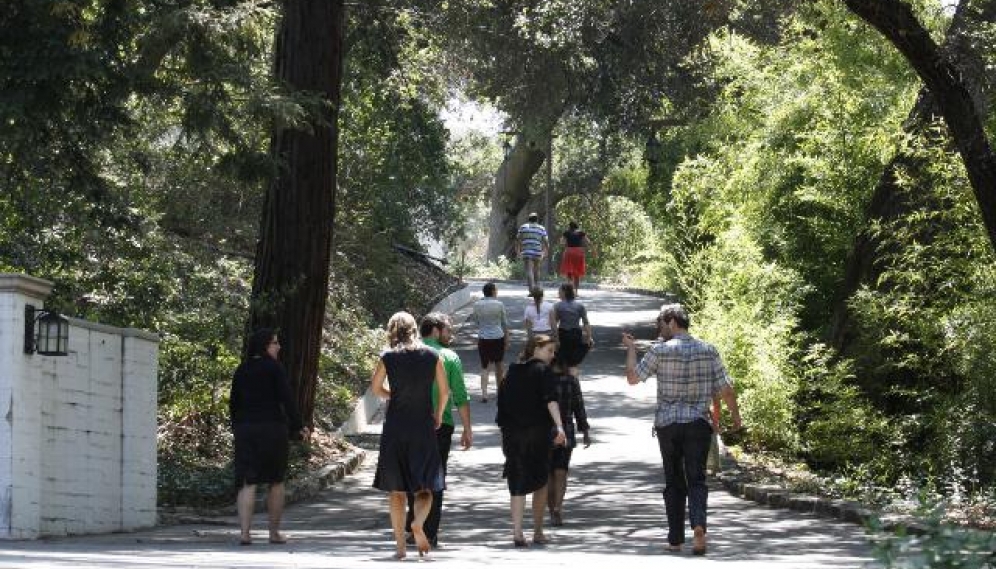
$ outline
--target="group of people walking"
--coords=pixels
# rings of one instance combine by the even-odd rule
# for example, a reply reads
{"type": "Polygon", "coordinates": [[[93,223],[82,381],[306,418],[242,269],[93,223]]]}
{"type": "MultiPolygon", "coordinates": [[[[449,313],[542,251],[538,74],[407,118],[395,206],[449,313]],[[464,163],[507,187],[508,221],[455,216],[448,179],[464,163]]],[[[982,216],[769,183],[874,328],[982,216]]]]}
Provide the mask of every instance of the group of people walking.
{"type": "MultiPolygon", "coordinates": [[[[504,459],[503,473],[509,493],[513,545],[527,548],[524,526],[526,496],[532,496],[532,544],[547,544],[544,523],[548,511],[552,525],[564,524],[564,501],[571,458],[579,432],[585,448],[591,444],[591,433],[580,382],[580,365],[595,342],[585,306],[577,300],[575,282],[565,282],[558,288],[558,303],[545,302],[543,288],[533,281],[523,316],[527,339],[520,357],[505,372],[504,361],[510,342],[509,319],[494,282],[486,283],[471,315],[478,325],[478,350],[481,366],[481,402],[489,402],[490,370],[496,373],[496,416],[504,459]]],[[[417,323],[412,315],[400,311],[387,322],[388,347],[379,357],[371,379],[372,392],[388,401],[373,486],[388,493],[396,559],[406,558],[408,545],[415,545],[420,557],[437,545],[449,454],[455,429],[453,410],[457,411],[462,428],[460,443],[464,450],[474,445],[469,403],[461,359],[449,346],[453,336],[452,324],[447,314],[431,313],[417,323]]],[[[706,463],[713,432],[718,426],[719,400],[727,405],[735,429],[742,424],[732,383],[715,348],[689,335],[690,317],[681,304],[664,305],[657,318],[657,340],[638,362],[634,337],[624,332],[621,343],[626,347],[625,374],[630,385],[656,377],[657,401],[654,424],[665,476],[664,500],[668,526],[667,551],[680,551],[686,540],[686,507],[693,538],[693,554],[706,553],[707,508],[706,463]]],[[[234,373],[230,401],[235,447],[235,469],[240,488],[237,500],[243,545],[251,544],[251,520],[256,484],[268,484],[269,541],[284,543],[280,528],[288,439],[307,437],[278,356],[279,340],[271,329],[257,331],[249,341],[249,356],[234,373]]]]}

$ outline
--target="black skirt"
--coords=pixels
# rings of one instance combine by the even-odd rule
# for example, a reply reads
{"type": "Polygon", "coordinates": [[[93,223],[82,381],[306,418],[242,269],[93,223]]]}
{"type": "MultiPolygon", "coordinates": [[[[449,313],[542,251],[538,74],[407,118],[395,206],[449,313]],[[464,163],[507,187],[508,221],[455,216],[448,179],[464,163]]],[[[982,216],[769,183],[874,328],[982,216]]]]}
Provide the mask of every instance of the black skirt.
{"type": "Polygon", "coordinates": [[[558,329],[558,335],[559,345],[556,358],[566,366],[571,367],[578,366],[585,358],[589,350],[589,345],[583,342],[583,334],[580,328],[573,329],[558,329]]]}
{"type": "Polygon", "coordinates": [[[524,496],[536,491],[547,484],[550,467],[551,434],[549,426],[542,425],[520,428],[502,427],[502,448],[505,458],[503,477],[507,479],[509,493],[514,496],[524,496]]]}
{"type": "Polygon", "coordinates": [[[286,475],[289,449],[288,436],[288,425],[280,422],[262,422],[260,423],[241,423],[233,425],[234,441],[234,462],[236,481],[239,486],[265,483],[270,484],[283,482],[286,475]]]}
{"type": "Polygon", "coordinates": [[[443,471],[432,417],[422,420],[393,420],[389,419],[385,422],[380,441],[379,453],[373,486],[382,491],[402,491],[410,493],[423,490],[440,491],[444,489],[443,471]]]}

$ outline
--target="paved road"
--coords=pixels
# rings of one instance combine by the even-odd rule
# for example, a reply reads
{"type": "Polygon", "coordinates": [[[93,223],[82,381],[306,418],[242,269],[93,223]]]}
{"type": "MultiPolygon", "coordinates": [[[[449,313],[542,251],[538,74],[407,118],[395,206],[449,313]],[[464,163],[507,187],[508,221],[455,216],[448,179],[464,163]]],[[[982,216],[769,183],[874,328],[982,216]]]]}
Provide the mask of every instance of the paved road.
{"type": "MultiPolygon", "coordinates": [[[[870,564],[870,551],[860,527],[796,512],[766,508],[733,497],[717,488],[710,495],[709,555],[704,558],[664,553],[663,482],[656,442],[651,436],[654,382],[629,387],[622,376],[623,353],[618,337],[625,326],[648,340],[659,300],[638,295],[581,289],[595,328],[596,347],[582,368],[582,385],[593,430],[594,445],[574,452],[564,527],[548,529],[551,545],[517,550],[511,545],[507,490],[500,475],[502,461],[494,419],[494,403],[479,403],[479,376],[471,324],[458,337],[455,347],[464,359],[475,427],[475,448],[465,452],[456,449],[452,452],[440,549],[431,554],[432,567],[470,569],[477,567],[593,567],[614,564],[627,568],[727,566],[733,568],[858,568],[870,564]]],[[[244,568],[356,568],[416,563],[414,556],[403,562],[392,561],[393,545],[384,495],[370,488],[376,455],[373,451],[358,472],[312,502],[289,507],[284,527],[292,542],[282,546],[266,545],[264,517],[258,516],[257,545],[238,547],[236,520],[228,519],[229,525],[176,526],[135,533],[23,542],[0,542],[0,568],[96,567],[119,568],[237,567],[244,568]]],[[[499,298],[506,303],[517,327],[527,299],[524,287],[499,286],[499,298]]],[[[518,352],[523,336],[518,332],[512,347],[518,352]]],[[[466,310],[456,315],[457,324],[465,318],[466,310]]]]}

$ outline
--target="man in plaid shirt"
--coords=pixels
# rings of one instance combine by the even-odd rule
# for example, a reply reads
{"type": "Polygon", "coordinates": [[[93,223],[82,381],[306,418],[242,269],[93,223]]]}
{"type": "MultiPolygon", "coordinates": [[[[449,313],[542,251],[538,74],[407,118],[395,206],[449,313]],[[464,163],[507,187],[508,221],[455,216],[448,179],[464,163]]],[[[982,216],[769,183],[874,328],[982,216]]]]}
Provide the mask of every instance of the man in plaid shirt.
{"type": "Polygon", "coordinates": [[[659,337],[638,365],[634,337],[626,332],[622,340],[627,349],[626,373],[629,384],[636,384],[655,375],[657,379],[657,408],[655,416],[655,431],[662,458],[665,477],[664,499],[668,524],[668,551],[679,551],[685,540],[684,518],[687,501],[689,522],[694,531],[693,554],[702,555],[706,550],[706,529],[707,489],[705,471],[712,432],[709,406],[717,395],[725,401],[731,413],[734,428],[740,429],[741,421],[735,391],[715,347],[688,334],[689,316],[681,303],[662,306],[657,321],[659,337]]]}

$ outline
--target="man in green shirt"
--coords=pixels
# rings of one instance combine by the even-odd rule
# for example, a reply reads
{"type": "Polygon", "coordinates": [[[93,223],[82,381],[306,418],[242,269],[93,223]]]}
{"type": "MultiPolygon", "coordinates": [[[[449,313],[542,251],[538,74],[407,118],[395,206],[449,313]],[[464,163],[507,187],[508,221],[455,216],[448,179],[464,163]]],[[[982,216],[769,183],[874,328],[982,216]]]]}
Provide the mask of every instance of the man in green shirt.
{"type": "MultiPolygon", "coordinates": [[[[436,431],[437,441],[445,479],[447,463],[454,429],[452,408],[457,407],[462,425],[461,445],[465,451],[472,445],[472,431],[469,407],[469,399],[464,381],[462,362],[457,353],[447,347],[452,339],[451,321],[446,314],[436,312],[427,315],[421,320],[420,333],[423,343],[437,351],[442,359],[450,391],[450,404],[445,408],[441,427],[436,431]]],[[[433,548],[438,545],[438,535],[444,491],[434,492],[431,509],[424,526],[424,531],[433,548]]],[[[410,529],[410,525],[413,518],[413,495],[409,493],[408,500],[409,506],[406,526],[410,529]]],[[[433,408],[437,400],[437,389],[433,383],[432,392],[433,408]]]]}

